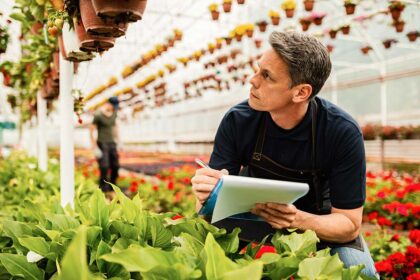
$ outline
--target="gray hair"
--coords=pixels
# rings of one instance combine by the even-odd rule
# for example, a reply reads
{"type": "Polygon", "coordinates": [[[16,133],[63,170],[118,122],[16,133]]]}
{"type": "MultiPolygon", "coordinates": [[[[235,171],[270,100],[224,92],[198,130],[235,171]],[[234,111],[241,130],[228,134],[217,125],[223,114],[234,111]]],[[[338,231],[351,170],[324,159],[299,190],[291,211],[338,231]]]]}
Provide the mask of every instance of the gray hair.
{"type": "Polygon", "coordinates": [[[283,32],[273,31],[269,38],[269,42],[279,57],[287,64],[290,77],[292,81],[291,87],[304,83],[310,84],[313,88],[311,98],[318,94],[331,73],[331,63],[328,51],[322,43],[314,37],[303,33],[291,32],[283,32]]]}

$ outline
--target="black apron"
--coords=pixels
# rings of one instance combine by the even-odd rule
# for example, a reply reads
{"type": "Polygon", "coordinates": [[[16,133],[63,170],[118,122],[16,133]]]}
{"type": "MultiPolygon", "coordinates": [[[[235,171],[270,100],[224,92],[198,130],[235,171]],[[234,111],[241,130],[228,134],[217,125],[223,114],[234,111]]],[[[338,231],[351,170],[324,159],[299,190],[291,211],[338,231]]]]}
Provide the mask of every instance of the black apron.
{"type": "MultiPolygon", "coordinates": [[[[328,181],[324,173],[320,170],[316,168],[316,134],[317,104],[315,100],[311,100],[312,126],[311,134],[312,144],[312,151],[311,156],[312,166],[312,170],[297,170],[286,167],[276,162],[262,153],[263,151],[264,140],[269,119],[269,114],[265,113],[261,123],[256,144],[252,157],[248,165],[242,168],[239,174],[241,176],[298,182],[307,183],[310,188],[308,194],[296,201],[294,205],[300,210],[319,215],[331,214],[331,202],[330,202],[328,181]],[[315,202],[312,198],[315,197],[315,202]]],[[[220,228],[225,228],[230,231],[237,227],[241,228],[241,232],[239,235],[241,241],[248,242],[254,241],[259,242],[267,235],[272,235],[277,231],[264,221],[257,221],[253,219],[246,219],[246,215],[240,215],[240,218],[233,216],[214,223],[214,225],[220,228]]],[[[351,247],[363,251],[363,247],[359,236],[353,241],[346,243],[333,243],[321,241],[317,244],[318,250],[327,247],[351,247]]],[[[282,230],[287,235],[288,231],[282,230]]],[[[252,214],[247,215],[252,217],[252,214]]]]}

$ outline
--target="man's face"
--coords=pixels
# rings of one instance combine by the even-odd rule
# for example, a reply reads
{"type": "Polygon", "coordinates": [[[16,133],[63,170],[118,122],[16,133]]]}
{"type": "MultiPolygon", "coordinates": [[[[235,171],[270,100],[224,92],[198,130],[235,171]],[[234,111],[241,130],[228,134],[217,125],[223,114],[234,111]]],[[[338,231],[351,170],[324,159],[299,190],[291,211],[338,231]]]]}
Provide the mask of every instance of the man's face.
{"type": "Polygon", "coordinates": [[[105,103],[103,108],[104,112],[108,114],[112,114],[114,112],[114,108],[111,103],[107,102],[108,103],[105,103]]]}
{"type": "Polygon", "coordinates": [[[248,102],[251,108],[258,111],[276,112],[277,111],[292,103],[293,88],[289,88],[291,81],[286,64],[275,52],[273,48],[269,48],[262,56],[258,62],[258,69],[254,76],[252,77],[251,82],[252,87],[251,88],[248,102]]]}

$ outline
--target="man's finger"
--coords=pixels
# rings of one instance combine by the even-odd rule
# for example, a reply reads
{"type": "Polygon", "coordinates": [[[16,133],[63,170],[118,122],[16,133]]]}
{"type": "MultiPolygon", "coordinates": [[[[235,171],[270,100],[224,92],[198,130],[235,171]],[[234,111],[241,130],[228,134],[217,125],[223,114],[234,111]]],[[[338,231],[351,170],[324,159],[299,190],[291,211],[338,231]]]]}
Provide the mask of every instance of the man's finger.
{"type": "Polygon", "coordinates": [[[213,190],[214,186],[215,185],[209,184],[194,184],[192,188],[195,192],[211,192],[213,190]]]}
{"type": "Polygon", "coordinates": [[[201,168],[196,171],[196,175],[204,175],[212,177],[219,179],[223,174],[222,171],[209,168],[201,168]]]}
{"type": "Polygon", "coordinates": [[[204,175],[196,175],[191,179],[191,183],[194,184],[210,184],[214,185],[216,184],[218,180],[217,178],[211,177],[204,175]]]}

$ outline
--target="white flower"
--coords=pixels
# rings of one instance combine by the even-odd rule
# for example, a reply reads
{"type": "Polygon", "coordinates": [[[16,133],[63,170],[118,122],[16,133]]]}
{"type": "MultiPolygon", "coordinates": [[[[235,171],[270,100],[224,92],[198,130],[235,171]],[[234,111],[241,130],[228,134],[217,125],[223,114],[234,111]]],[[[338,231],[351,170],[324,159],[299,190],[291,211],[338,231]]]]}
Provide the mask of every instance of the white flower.
{"type": "Polygon", "coordinates": [[[27,261],[30,263],[35,263],[44,258],[44,257],[32,251],[29,251],[26,257],[27,257],[27,261]]]}

